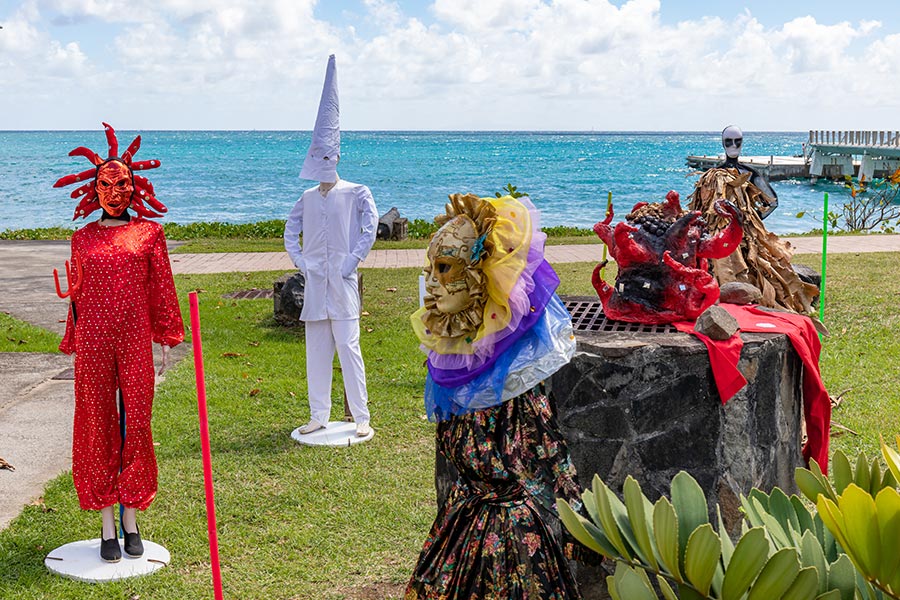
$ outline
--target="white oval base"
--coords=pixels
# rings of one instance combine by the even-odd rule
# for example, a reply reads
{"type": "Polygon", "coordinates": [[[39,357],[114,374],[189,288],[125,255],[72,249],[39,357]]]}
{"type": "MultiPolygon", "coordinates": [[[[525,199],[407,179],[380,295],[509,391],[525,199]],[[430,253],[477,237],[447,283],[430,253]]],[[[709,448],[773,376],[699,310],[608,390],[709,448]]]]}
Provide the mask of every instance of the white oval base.
{"type": "Polygon", "coordinates": [[[291,433],[291,437],[300,444],[309,445],[346,446],[371,440],[374,435],[374,429],[366,437],[356,437],[356,424],[352,422],[340,421],[327,423],[326,427],[308,434],[301,434],[298,427],[291,433]]]}
{"type": "MultiPolygon", "coordinates": [[[[51,572],[67,578],[90,583],[98,583],[123,579],[151,574],[169,563],[171,558],[169,552],[163,546],[143,539],[144,555],[138,558],[130,558],[123,551],[121,561],[114,563],[106,562],[99,557],[100,538],[95,539],[79,541],[66,544],[50,552],[44,561],[46,566],[51,572]]],[[[120,538],[120,547],[123,542],[120,538]]]]}

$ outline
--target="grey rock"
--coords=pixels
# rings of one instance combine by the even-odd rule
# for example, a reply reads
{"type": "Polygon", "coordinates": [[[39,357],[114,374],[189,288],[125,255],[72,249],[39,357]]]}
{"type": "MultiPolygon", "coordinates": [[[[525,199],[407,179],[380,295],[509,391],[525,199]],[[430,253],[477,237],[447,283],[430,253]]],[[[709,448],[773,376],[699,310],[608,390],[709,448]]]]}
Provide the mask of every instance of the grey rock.
{"type": "Polygon", "coordinates": [[[739,305],[756,304],[761,300],[762,294],[760,290],[751,284],[743,282],[728,282],[720,287],[720,295],[719,302],[739,305]]]}
{"type": "Polygon", "coordinates": [[[300,271],[284,275],[274,282],[274,318],[279,324],[287,326],[302,326],[302,322],[299,320],[304,301],[305,279],[300,271]]]}
{"type": "Polygon", "coordinates": [[[716,305],[712,305],[703,312],[697,319],[695,325],[695,330],[709,337],[714,340],[725,340],[730,338],[740,329],[737,320],[723,308],[716,305]]]}
{"type": "Polygon", "coordinates": [[[801,264],[791,264],[792,268],[802,281],[812,284],[819,288],[821,285],[821,276],[819,272],[812,268],[801,264]]]}
{"type": "MultiPolygon", "coordinates": [[[[304,301],[305,287],[305,278],[300,271],[293,273],[288,273],[278,278],[273,285],[274,317],[277,323],[284,326],[303,327],[303,322],[299,320],[304,301]]],[[[363,274],[358,272],[357,277],[360,310],[361,314],[363,310],[363,297],[364,281],[363,274]]]]}

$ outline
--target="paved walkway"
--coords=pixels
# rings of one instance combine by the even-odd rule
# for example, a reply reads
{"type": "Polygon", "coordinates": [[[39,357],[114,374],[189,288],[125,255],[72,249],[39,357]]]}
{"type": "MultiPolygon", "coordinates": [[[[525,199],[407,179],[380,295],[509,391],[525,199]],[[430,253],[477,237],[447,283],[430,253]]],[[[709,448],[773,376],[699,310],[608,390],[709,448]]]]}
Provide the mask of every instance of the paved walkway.
{"type": "MultiPolygon", "coordinates": [[[[286,252],[260,252],[256,253],[186,254],[171,255],[173,271],[178,274],[202,274],[226,272],[292,270],[293,266],[286,252]]],[[[900,251],[900,235],[874,235],[870,236],[831,236],[828,241],[828,254],[900,251]]],[[[425,251],[420,249],[393,250],[372,250],[361,268],[389,268],[422,267],[425,263],[425,251]]],[[[599,262],[602,250],[602,244],[546,246],[545,256],[550,263],[599,262]]],[[[822,237],[789,238],[797,254],[812,254],[822,252],[822,237]]]]}

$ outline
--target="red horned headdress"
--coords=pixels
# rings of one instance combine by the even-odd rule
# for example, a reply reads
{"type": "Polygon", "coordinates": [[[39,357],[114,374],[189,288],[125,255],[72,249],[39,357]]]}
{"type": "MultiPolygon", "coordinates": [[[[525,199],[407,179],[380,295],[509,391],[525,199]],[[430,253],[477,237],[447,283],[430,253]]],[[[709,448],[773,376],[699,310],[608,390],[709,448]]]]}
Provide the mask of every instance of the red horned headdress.
{"type": "Polygon", "coordinates": [[[103,123],[109,148],[108,158],[104,159],[87,147],[78,147],[70,152],[68,156],[84,156],[95,166],[80,173],[68,175],[59,179],[52,187],[56,188],[87,181],[71,193],[72,198],[81,198],[72,219],[83,218],[102,206],[98,195],[98,178],[107,165],[127,170],[127,176],[130,180],[131,192],[126,205],[122,210],[130,206],[139,216],[155,218],[160,216],[168,210],[156,197],[152,184],[144,177],[134,174],[135,171],[157,168],[162,163],[158,160],[131,161],[141,145],[141,137],[137,136],[120,158],[118,154],[118,141],[114,130],[108,123],[103,123]]]}

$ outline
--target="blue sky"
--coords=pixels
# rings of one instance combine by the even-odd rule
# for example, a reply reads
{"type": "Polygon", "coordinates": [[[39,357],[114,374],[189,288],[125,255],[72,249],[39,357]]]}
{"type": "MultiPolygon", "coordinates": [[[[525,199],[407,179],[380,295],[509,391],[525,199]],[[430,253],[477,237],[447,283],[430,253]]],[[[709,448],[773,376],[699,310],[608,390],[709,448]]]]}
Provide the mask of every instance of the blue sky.
{"type": "Polygon", "coordinates": [[[859,3],[829,1],[545,0],[83,0],[0,0],[0,129],[91,128],[103,117],[139,129],[306,129],[312,125],[327,55],[337,54],[344,128],[353,129],[651,129],[717,130],[723,122],[741,122],[746,129],[893,128],[900,102],[900,83],[894,73],[900,62],[900,1],[876,0],[859,3]]]}

